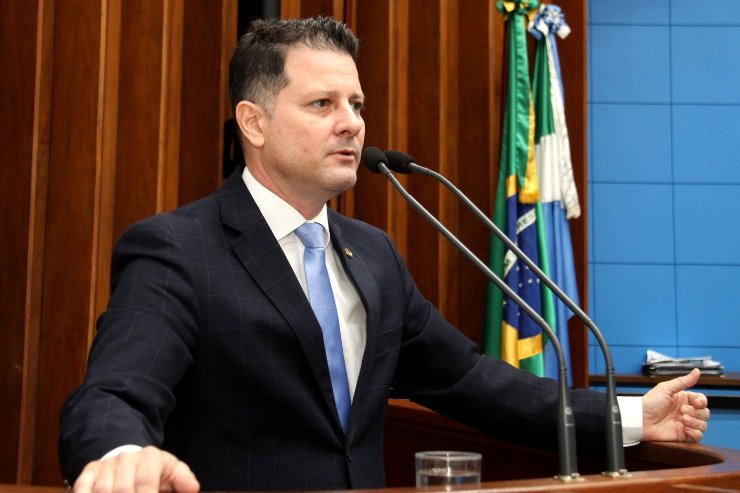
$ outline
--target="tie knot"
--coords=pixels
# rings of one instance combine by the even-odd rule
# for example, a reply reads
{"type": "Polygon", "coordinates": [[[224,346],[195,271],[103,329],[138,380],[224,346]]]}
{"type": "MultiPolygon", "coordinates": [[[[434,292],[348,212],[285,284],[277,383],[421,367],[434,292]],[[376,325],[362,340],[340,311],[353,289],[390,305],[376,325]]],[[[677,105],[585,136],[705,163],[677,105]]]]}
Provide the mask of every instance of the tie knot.
{"type": "Polygon", "coordinates": [[[306,248],[324,248],[324,244],[323,227],[318,223],[310,223],[308,222],[303,224],[294,231],[306,248]]]}

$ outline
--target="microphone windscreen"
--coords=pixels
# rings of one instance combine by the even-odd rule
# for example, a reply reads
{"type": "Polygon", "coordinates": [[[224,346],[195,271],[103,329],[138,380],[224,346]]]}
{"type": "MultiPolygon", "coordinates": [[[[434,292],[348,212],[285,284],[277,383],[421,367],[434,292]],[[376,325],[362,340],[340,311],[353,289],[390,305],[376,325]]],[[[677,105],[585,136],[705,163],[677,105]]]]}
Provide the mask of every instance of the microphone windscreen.
{"type": "Polygon", "coordinates": [[[371,171],[375,173],[381,173],[381,171],[378,167],[380,163],[387,164],[387,159],[385,154],[379,148],[375,147],[368,147],[362,151],[361,159],[365,166],[371,171]]]}
{"type": "Polygon", "coordinates": [[[409,164],[414,163],[414,159],[409,155],[400,151],[394,150],[389,150],[385,152],[385,156],[387,157],[389,169],[398,173],[407,174],[411,173],[411,169],[409,169],[409,164]]]}

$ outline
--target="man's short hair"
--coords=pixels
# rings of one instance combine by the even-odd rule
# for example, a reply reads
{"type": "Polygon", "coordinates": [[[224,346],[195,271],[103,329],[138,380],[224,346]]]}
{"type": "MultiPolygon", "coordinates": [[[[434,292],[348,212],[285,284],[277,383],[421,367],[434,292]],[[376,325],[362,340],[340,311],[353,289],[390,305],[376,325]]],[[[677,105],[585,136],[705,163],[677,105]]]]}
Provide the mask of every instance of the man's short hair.
{"type": "Polygon", "coordinates": [[[358,39],[345,24],[329,17],[318,17],[284,20],[278,19],[256,20],[251,24],[249,29],[239,40],[229,66],[229,90],[232,112],[238,103],[244,100],[250,101],[260,106],[270,115],[277,94],[289,83],[284,69],[287,50],[300,44],[310,48],[333,50],[348,53],[356,62],[358,54],[358,39]]]}

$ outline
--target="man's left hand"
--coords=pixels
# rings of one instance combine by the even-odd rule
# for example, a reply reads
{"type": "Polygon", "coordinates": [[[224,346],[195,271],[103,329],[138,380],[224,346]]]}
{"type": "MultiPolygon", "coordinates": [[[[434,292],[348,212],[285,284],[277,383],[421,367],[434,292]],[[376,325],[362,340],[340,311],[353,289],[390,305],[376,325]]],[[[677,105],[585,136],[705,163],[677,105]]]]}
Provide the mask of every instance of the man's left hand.
{"type": "Polygon", "coordinates": [[[707,428],[710,415],[706,396],[701,393],[686,391],[699,381],[700,373],[699,369],[694,369],[689,374],[658,384],[643,396],[643,441],[674,441],[699,442],[707,428]]]}

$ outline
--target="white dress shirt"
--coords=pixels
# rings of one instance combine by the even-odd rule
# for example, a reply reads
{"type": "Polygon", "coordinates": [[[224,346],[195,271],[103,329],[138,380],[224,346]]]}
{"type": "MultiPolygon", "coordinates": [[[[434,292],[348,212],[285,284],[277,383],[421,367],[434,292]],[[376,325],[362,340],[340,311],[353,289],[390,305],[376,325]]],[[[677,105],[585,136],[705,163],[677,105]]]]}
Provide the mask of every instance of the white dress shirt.
{"type": "MultiPolygon", "coordinates": [[[[277,240],[307,297],[308,293],[304,265],[304,245],[293,231],[306,222],[315,222],[322,225],[324,232],[325,247],[330,246],[330,238],[326,204],[317,216],[308,221],[294,208],[257,181],[245,166],[242,176],[245,183],[273,234],[277,240]]],[[[349,386],[350,396],[353,399],[366,343],[366,312],[354,285],[344,270],[334,248],[328,247],[325,256],[328,273],[337,308],[343,351],[349,386]]]]}

